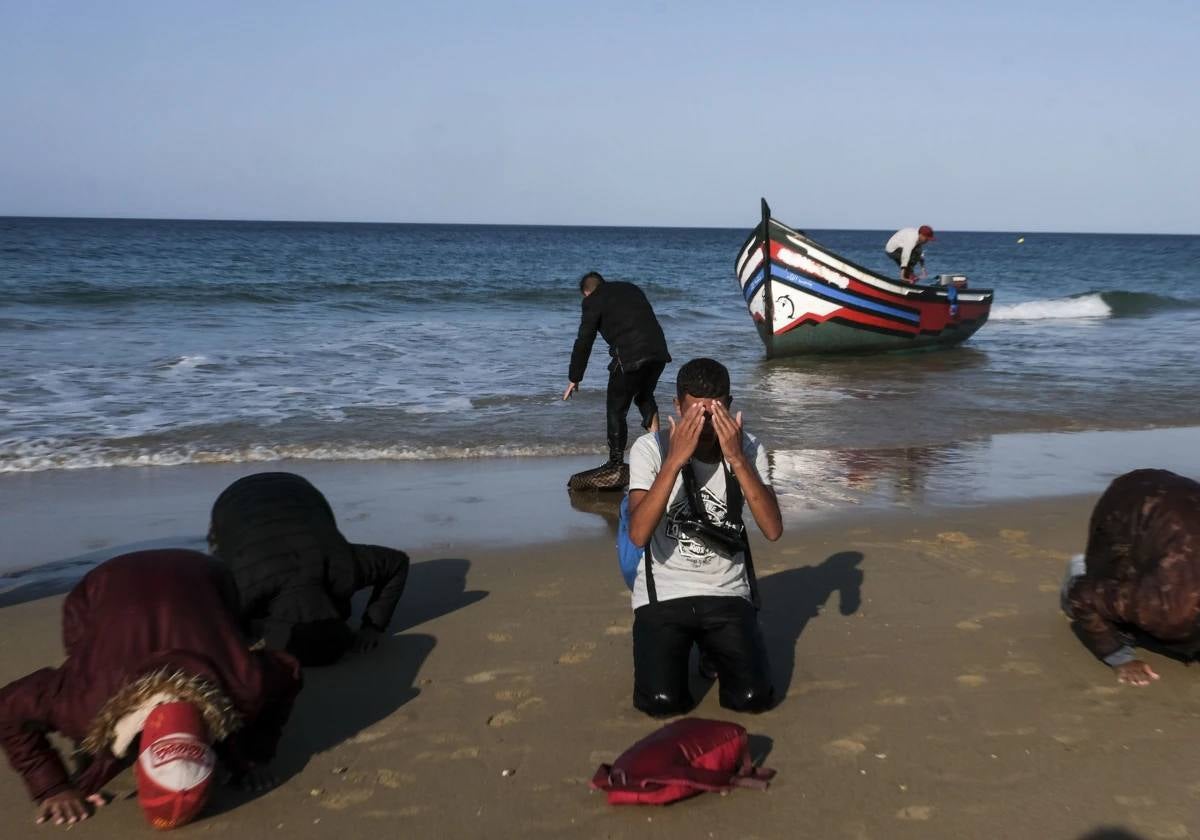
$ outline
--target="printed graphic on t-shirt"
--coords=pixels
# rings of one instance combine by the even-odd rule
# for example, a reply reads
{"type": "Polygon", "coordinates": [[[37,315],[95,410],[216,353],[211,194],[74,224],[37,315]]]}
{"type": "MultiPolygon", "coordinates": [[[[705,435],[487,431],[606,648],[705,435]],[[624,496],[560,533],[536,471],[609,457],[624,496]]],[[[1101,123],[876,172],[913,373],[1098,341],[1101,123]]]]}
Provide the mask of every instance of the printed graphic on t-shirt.
{"type": "MultiPolygon", "coordinates": [[[[702,541],[690,535],[680,527],[680,522],[696,521],[689,500],[685,496],[679,503],[668,509],[666,517],[666,537],[677,542],[679,558],[695,567],[707,566],[721,555],[702,541]]],[[[725,502],[703,486],[698,493],[710,521],[723,522],[726,518],[727,506],[725,502]]]]}

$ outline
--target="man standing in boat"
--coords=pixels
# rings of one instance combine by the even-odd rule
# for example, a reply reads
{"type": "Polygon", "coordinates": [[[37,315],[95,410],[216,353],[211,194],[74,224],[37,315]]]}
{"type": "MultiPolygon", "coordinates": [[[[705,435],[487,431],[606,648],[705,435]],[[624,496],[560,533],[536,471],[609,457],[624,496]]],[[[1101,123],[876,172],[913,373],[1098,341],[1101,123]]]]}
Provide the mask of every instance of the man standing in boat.
{"type": "Polygon", "coordinates": [[[915,283],[917,279],[914,269],[918,264],[924,269],[923,247],[926,243],[935,239],[934,232],[929,225],[923,225],[919,228],[904,228],[893,234],[885,246],[885,252],[901,268],[901,280],[910,283],[915,283]]]}
{"type": "Polygon", "coordinates": [[[597,332],[601,334],[609,346],[610,361],[607,391],[607,435],[609,450],[608,465],[622,465],[628,435],[627,414],[632,403],[637,405],[645,429],[655,433],[658,429],[658,408],[653,394],[665,366],[671,359],[662,329],[646,296],[636,285],[626,282],[607,282],[595,271],[586,273],[578,283],[583,296],[581,322],[570,360],[569,383],[563,395],[564,402],[577,390],[583,377],[597,332]]]}

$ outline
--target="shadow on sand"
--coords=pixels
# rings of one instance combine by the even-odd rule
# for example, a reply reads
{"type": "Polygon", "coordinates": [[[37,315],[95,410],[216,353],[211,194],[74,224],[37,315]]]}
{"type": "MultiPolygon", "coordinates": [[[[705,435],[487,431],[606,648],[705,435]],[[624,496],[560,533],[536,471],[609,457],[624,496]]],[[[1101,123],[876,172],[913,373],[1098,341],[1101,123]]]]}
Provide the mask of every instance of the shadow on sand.
{"type": "MultiPolygon", "coordinates": [[[[417,679],[422,666],[438,642],[432,634],[403,632],[475,603],[488,596],[486,591],[466,591],[466,579],[471,561],[458,558],[445,558],[412,564],[406,588],[386,637],[376,650],[360,655],[351,655],[329,667],[304,669],[304,685],[286,727],[273,768],[281,782],[301,772],[315,754],[330,750],[390,716],[418,695],[417,679]]],[[[226,790],[209,815],[234,808],[254,796],[226,790]]],[[[355,600],[354,616],[360,615],[368,593],[362,592],[355,600]]]]}
{"type": "Polygon", "coordinates": [[[859,567],[865,556],[859,551],[843,551],[831,555],[818,565],[795,568],[769,575],[760,579],[759,587],[762,604],[760,619],[775,682],[777,703],[787,696],[794,672],[796,644],[809,621],[819,615],[822,607],[835,592],[839,595],[839,614],[846,616],[856,613],[860,606],[864,573],[859,567]]]}

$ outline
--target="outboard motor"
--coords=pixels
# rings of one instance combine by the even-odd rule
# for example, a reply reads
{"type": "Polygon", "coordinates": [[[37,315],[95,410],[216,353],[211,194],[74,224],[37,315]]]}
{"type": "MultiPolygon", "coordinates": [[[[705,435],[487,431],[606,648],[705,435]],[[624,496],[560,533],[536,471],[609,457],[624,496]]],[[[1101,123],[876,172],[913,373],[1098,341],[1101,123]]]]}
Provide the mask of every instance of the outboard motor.
{"type": "Polygon", "coordinates": [[[968,287],[968,277],[964,274],[939,274],[934,277],[934,284],[940,286],[950,286],[961,289],[968,287]]]}

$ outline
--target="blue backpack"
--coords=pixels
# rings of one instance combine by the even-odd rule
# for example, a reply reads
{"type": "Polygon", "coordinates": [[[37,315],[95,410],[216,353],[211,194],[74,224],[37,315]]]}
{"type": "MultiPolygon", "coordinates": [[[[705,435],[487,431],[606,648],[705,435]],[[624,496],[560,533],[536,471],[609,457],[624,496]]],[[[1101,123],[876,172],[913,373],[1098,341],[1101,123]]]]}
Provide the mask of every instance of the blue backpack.
{"type": "Polygon", "coordinates": [[[638,568],[644,557],[644,548],[634,544],[629,537],[629,524],[630,518],[628,494],[625,494],[620,504],[616,547],[621,573],[628,588],[633,590],[638,568]]]}

